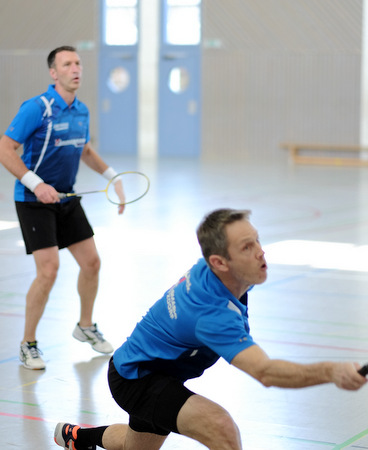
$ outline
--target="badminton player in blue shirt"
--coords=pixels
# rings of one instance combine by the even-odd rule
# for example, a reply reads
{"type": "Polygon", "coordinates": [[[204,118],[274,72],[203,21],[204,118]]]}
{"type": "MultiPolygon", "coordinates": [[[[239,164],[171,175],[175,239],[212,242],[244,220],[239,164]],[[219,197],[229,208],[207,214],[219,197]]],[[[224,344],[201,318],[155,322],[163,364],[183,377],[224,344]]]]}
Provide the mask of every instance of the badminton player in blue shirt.
{"type": "Polygon", "coordinates": [[[341,389],[357,390],[367,382],[357,371],[359,364],[326,362],[311,364],[300,364],[282,360],[270,359],[251,337],[248,319],[247,296],[251,286],[263,283],[267,277],[267,265],[257,232],[249,220],[249,211],[222,209],[210,213],[199,226],[197,234],[204,258],[199,260],[189,271],[156,302],[136,326],[131,335],[115,352],[110,362],[108,378],[111,392],[117,404],[129,414],[129,425],[119,424],[86,429],[69,423],[60,423],[56,426],[54,439],[57,444],[64,448],[82,450],[95,450],[97,446],[111,450],[156,450],[161,447],[170,432],[180,433],[198,441],[212,450],[240,450],[242,446],[239,430],[228,412],[218,404],[188,389],[185,385],[186,380],[199,376],[220,358],[251,376],[265,386],[275,386],[289,388],[298,388],[332,382],[341,389]]]}
{"type": "MultiPolygon", "coordinates": [[[[80,319],[73,332],[73,336],[81,341],[90,343],[93,349],[102,353],[111,353],[113,349],[110,343],[103,338],[92,318],[93,307],[97,293],[100,262],[93,236],[93,231],[77,198],[59,200],[58,192],[73,192],[80,160],[109,180],[117,173],[103,161],[91,146],[89,132],[89,110],[75,95],[81,83],[82,67],[80,58],[74,47],[62,46],[52,51],[47,58],[50,75],[54,82],[46,92],[23,103],[18,113],[0,140],[0,161],[17,179],[15,185],[15,202],[27,253],[33,255],[35,261],[37,274],[27,294],[24,335],[20,347],[20,360],[27,369],[43,369],[47,366],[41,356],[36,337],[36,331],[58,272],[59,262],[59,249],[68,248],[80,267],[78,289],[81,305],[80,319]],[[23,143],[23,153],[21,158],[16,151],[23,143]]],[[[123,212],[124,206],[119,206],[119,213],[123,212]]],[[[122,192],[121,185],[118,192],[122,192]]]]}

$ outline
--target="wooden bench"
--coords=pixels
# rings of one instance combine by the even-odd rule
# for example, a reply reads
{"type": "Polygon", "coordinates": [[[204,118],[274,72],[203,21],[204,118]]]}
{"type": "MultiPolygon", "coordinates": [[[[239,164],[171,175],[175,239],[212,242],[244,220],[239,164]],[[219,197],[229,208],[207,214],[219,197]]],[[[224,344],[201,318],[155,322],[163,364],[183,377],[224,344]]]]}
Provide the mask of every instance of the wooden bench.
{"type": "Polygon", "coordinates": [[[328,165],[345,166],[368,167],[368,147],[354,145],[314,144],[289,142],[281,144],[281,147],[289,151],[289,154],[292,161],[297,164],[314,165],[328,165]],[[364,154],[365,158],[361,158],[364,154]]]}

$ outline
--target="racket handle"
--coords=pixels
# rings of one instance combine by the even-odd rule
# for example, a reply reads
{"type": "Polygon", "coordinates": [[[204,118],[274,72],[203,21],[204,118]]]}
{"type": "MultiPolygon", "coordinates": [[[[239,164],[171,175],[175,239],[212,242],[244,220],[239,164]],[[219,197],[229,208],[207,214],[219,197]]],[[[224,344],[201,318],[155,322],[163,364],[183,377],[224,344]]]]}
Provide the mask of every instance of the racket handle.
{"type": "Polygon", "coordinates": [[[368,375],[368,364],[366,365],[365,365],[358,370],[358,373],[363,376],[364,376],[364,377],[368,375]]]}
{"type": "Polygon", "coordinates": [[[58,197],[59,199],[63,199],[68,197],[68,194],[64,193],[58,193],[58,197]]]}

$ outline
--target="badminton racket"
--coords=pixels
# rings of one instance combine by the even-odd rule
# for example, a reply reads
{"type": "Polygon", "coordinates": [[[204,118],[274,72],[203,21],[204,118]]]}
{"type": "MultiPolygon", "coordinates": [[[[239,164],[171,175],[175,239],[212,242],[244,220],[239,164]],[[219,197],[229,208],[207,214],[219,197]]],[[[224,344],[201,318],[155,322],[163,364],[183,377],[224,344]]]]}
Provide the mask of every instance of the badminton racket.
{"type": "Polygon", "coordinates": [[[366,365],[365,365],[358,370],[358,373],[363,376],[364,376],[364,377],[368,375],[368,364],[366,365]]]}
{"type": "Polygon", "coordinates": [[[137,201],[146,195],[150,187],[150,181],[147,175],[136,171],[128,171],[119,173],[108,182],[106,188],[101,190],[96,190],[74,193],[57,193],[60,199],[76,196],[80,196],[88,194],[104,193],[110,202],[117,205],[126,205],[137,201]],[[122,184],[114,184],[121,180],[122,184]]]}

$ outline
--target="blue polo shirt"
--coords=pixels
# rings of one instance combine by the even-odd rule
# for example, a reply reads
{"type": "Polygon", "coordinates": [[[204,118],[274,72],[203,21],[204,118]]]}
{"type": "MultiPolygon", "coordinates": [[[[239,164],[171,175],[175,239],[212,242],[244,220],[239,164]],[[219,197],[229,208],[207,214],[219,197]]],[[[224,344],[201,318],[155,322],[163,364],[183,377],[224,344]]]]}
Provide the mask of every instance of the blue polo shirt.
{"type": "Polygon", "coordinates": [[[136,326],[132,334],[120,348],[115,351],[113,358],[116,369],[123,378],[136,379],[153,372],[165,373],[176,377],[183,381],[200,376],[206,368],[211,367],[221,356],[230,363],[239,352],[255,344],[249,332],[247,305],[247,293],[239,301],[209,268],[204,259],[200,259],[185,275],[154,304],[143,318],[136,326]]]}
{"type": "MultiPolygon", "coordinates": [[[[72,192],[79,166],[81,154],[85,144],[89,141],[89,112],[87,107],[76,98],[70,107],[55,90],[54,86],[50,85],[47,92],[28,100],[22,104],[18,112],[5,133],[9,137],[23,145],[23,151],[22,160],[28,168],[36,173],[48,184],[52,185],[58,192],[72,192]]],[[[15,189],[15,201],[37,201],[37,197],[18,180],[16,180],[15,189]]]]}

